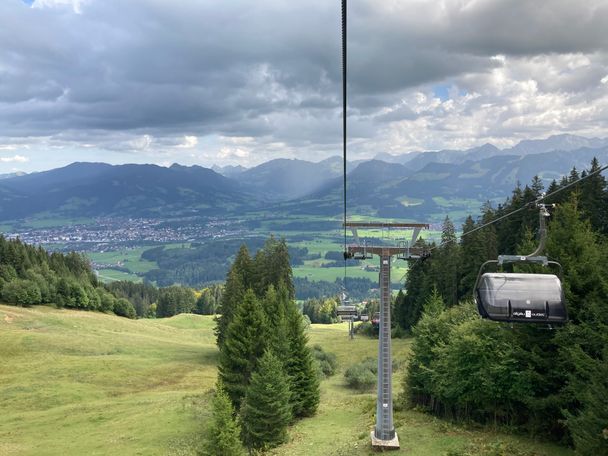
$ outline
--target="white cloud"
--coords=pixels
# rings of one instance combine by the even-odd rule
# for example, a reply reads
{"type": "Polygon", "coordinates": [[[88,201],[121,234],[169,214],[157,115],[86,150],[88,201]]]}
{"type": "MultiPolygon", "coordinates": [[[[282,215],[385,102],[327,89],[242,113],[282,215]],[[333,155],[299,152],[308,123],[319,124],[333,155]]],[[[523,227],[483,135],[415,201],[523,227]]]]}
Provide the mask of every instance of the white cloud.
{"type": "Polygon", "coordinates": [[[183,139],[183,143],[181,143],[174,147],[181,149],[191,149],[196,147],[198,143],[198,138],[195,136],[189,136],[185,135],[183,139]]]}
{"type": "Polygon", "coordinates": [[[24,163],[29,161],[29,158],[24,156],[19,155],[15,155],[11,157],[0,157],[0,162],[5,163],[24,163]]]}
{"type": "Polygon", "coordinates": [[[82,6],[86,0],[35,0],[32,5],[32,8],[49,8],[66,7],[70,7],[74,12],[78,14],[82,14],[82,6]]]}

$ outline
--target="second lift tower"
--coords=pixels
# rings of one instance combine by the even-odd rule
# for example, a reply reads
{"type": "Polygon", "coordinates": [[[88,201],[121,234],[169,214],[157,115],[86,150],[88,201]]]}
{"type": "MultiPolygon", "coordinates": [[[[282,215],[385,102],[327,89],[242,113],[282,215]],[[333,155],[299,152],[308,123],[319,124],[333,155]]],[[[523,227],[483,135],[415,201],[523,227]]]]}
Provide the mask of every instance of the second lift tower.
{"type": "Polygon", "coordinates": [[[351,229],[356,244],[348,246],[345,256],[349,258],[363,259],[370,258],[374,254],[380,256],[380,272],[379,276],[380,294],[380,314],[378,358],[377,400],[375,429],[371,432],[372,447],[380,449],[398,449],[400,445],[394,426],[393,417],[392,382],[391,327],[391,287],[390,272],[391,260],[393,256],[405,260],[418,258],[425,253],[423,248],[414,246],[421,230],[430,228],[428,224],[406,223],[352,222],[346,222],[344,226],[351,229]],[[368,245],[360,243],[357,228],[388,229],[413,229],[412,240],[402,242],[397,245],[368,245]]]}

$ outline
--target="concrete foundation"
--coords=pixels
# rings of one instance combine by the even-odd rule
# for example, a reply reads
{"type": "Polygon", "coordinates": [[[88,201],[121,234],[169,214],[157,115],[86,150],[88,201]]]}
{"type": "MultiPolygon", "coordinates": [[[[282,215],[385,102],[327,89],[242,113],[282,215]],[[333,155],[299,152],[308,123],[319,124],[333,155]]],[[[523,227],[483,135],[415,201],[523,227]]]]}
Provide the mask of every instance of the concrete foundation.
{"type": "Polygon", "coordinates": [[[372,448],[378,450],[396,450],[400,448],[399,440],[397,435],[395,432],[394,438],[390,440],[381,440],[376,438],[374,430],[370,432],[371,438],[372,448]]]}

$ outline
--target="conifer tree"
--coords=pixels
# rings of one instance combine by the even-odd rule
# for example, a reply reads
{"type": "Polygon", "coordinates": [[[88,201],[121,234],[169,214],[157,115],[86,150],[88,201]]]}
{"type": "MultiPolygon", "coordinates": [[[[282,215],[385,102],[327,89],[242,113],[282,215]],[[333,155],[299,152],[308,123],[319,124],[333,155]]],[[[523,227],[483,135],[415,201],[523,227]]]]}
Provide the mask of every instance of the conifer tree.
{"type": "Polygon", "coordinates": [[[243,443],[250,449],[262,449],[275,447],[287,441],[287,428],[292,416],[289,403],[290,392],[287,378],[283,370],[281,363],[268,349],[261,358],[256,369],[252,375],[241,410],[242,434],[243,443]]]}
{"type": "Polygon", "coordinates": [[[258,362],[268,345],[268,322],[259,302],[252,291],[248,290],[245,294],[243,301],[237,308],[232,320],[228,326],[224,343],[220,351],[218,370],[220,378],[226,391],[236,408],[240,406],[252,374],[258,362]]]}
{"type": "Polygon", "coordinates": [[[588,174],[592,174],[581,183],[581,192],[580,205],[583,215],[590,220],[592,228],[596,231],[603,234],[608,234],[608,197],[606,191],[607,184],[605,178],[598,172],[600,168],[598,160],[594,156],[588,174]]]}
{"type": "Polygon", "coordinates": [[[234,262],[228,273],[227,278],[220,305],[220,311],[221,315],[217,317],[215,330],[218,347],[222,348],[228,327],[238,306],[242,301],[246,290],[251,287],[252,282],[253,266],[247,247],[243,244],[240,248],[237,254],[234,262]]]}
{"type": "Polygon", "coordinates": [[[244,456],[245,452],[239,438],[241,431],[240,426],[234,417],[234,409],[220,381],[218,381],[215,394],[212,401],[212,410],[211,423],[207,432],[206,453],[215,456],[244,456]]]}
{"type": "Polygon", "coordinates": [[[290,299],[295,298],[295,290],[293,284],[293,276],[288,249],[285,239],[278,240],[272,236],[265,242],[264,247],[256,253],[254,264],[254,281],[252,286],[258,297],[263,297],[270,285],[274,285],[276,289],[282,281],[288,289],[290,299]]]}
{"type": "Polygon", "coordinates": [[[436,278],[433,285],[437,287],[448,307],[456,305],[458,301],[458,286],[460,271],[459,272],[460,254],[460,246],[458,245],[454,226],[451,220],[446,216],[442,228],[441,247],[437,253],[436,270],[436,278]]]}
{"type": "Polygon", "coordinates": [[[480,267],[486,259],[484,252],[483,234],[482,230],[471,232],[478,227],[470,215],[465,221],[462,228],[463,236],[461,239],[461,278],[459,286],[459,298],[468,296],[472,292],[478,273],[480,267]]]}
{"type": "Polygon", "coordinates": [[[287,336],[287,331],[286,310],[289,300],[287,288],[281,281],[277,291],[273,285],[270,285],[263,302],[265,311],[269,325],[269,339],[268,343],[269,347],[280,360],[285,360],[289,350],[289,342],[287,336]]]}
{"type": "Polygon", "coordinates": [[[320,398],[319,383],[317,371],[311,350],[307,345],[308,339],[305,332],[301,313],[297,309],[294,302],[290,300],[288,304],[287,315],[287,321],[288,355],[285,361],[285,369],[290,381],[291,392],[290,401],[294,417],[311,416],[316,412],[320,398]]]}

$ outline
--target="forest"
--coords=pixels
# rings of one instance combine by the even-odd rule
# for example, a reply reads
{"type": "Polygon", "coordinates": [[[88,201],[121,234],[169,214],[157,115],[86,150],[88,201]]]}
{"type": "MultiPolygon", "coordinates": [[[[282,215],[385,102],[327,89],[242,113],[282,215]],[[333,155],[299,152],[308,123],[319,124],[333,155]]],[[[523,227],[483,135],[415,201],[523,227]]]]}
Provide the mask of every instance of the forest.
{"type": "MultiPolygon", "coordinates": [[[[547,203],[556,205],[551,210],[546,250],[549,259],[557,261],[563,266],[563,283],[569,319],[565,325],[551,327],[541,324],[503,324],[480,319],[472,301],[473,287],[481,264],[502,254],[530,254],[537,246],[538,211],[535,207],[517,212],[495,224],[485,225],[537,200],[545,193],[539,178],[522,188],[518,185],[506,202],[494,209],[488,203],[478,219],[467,218],[463,226],[463,234],[458,242],[452,221],[445,219],[441,244],[428,246],[432,253],[426,258],[411,262],[405,292],[398,295],[395,304],[395,323],[414,335],[413,353],[404,382],[403,402],[412,407],[421,407],[436,415],[459,421],[474,421],[506,426],[571,445],[582,455],[608,455],[608,269],[608,191],[597,160],[593,160],[590,169],[580,173],[575,169],[559,182],[553,181],[546,190],[547,203]]],[[[518,267],[517,272],[539,272],[539,266],[518,267]]]]}
{"type": "Polygon", "coordinates": [[[46,305],[51,304],[60,307],[109,312],[113,312],[117,315],[132,318],[136,318],[136,310],[128,299],[114,294],[100,283],[91,268],[88,259],[83,255],[73,252],[68,254],[50,253],[40,247],[29,246],[18,239],[7,239],[0,234],[0,296],[4,302],[22,306],[28,306],[42,304],[46,305]]]}

